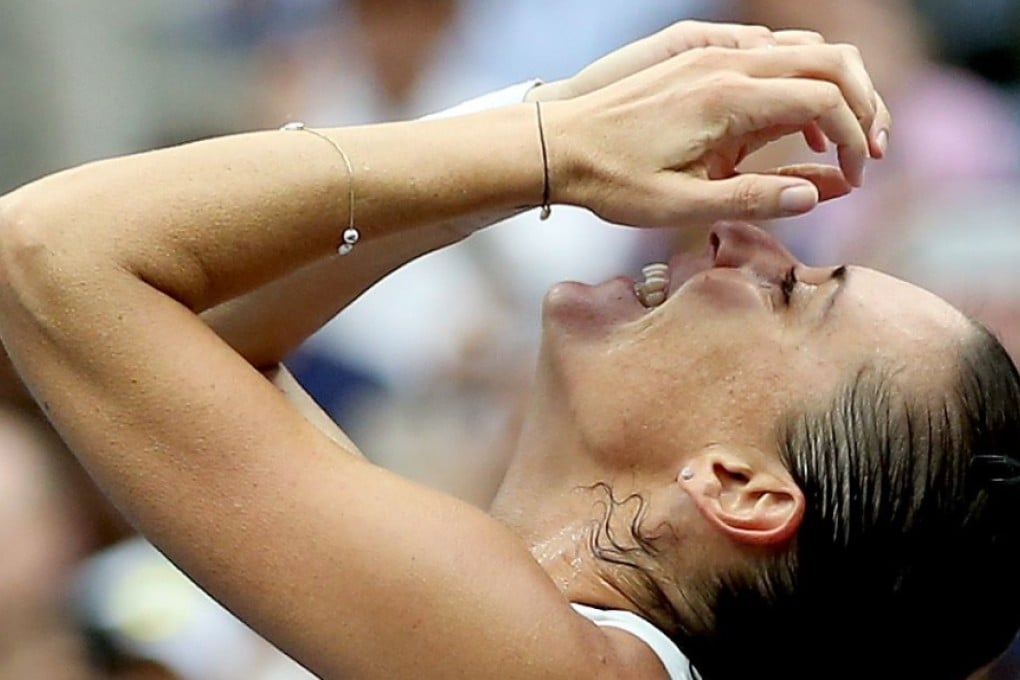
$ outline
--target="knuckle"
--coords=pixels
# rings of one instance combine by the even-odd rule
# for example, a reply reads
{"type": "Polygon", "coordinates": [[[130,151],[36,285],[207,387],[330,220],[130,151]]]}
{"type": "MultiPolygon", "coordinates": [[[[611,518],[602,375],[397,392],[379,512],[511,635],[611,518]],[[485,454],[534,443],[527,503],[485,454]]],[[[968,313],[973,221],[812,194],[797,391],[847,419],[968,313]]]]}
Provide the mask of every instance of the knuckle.
{"type": "Polygon", "coordinates": [[[822,44],[826,42],[823,36],[819,33],[814,31],[803,29],[785,29],[774,32],[774,35],[790,45],[811,46],[822,44]]]}
{"type": "Polygon", "coordinates": [[[672,58],[684,52],[688,47],[688,40],[693,30],[689,21],[681,21],[661,30],[655,37],[659,44],[663,46],[668,56],[672,58]]]}
{"type": "Polygon", "coordinates": [[[679,42],[683,42],[688,34],[694,29],[690,20],[683,20],[675,23],[663,29],[659,35],[668,43],[679,42]]]}
{"type": "Polygon", "coordinates": [[[851,61],[860,61],[862,58],[861,51],[857,45],[849,43],[841,43],[837,45],[844,57],[844,59],[851,61]]]}
{"type": "Polygon", "coordinates": [[[734,112],[734,102],[738,100],[751,84],[752,79],[733,72],[717,72],[703,78],[695,90],[688,92],[687,97],[695,95],[698,102],[696,110],[699,118],[706,123],[720,123],[724,129],[727,123],[734,112]]]}
{"type": "Polygon", "coordinates": [[[774,34],[772,30],[764,26],[756,25],[752,26],[748,26],[744,28],[745,38],[759,42],[770,41],[774,39],[774,34]]]}
{"type": "Polygon", "coordinates": [[[727,50],[722,47],[714,45],[710,45],[696,49],[698,61],[702,64],[708,66],[714,66],[718,64],[723,60],[727,50]]]}
{"type": "Polygon", "coordinates": [[[706,99],[722,102],[728,101],[745,92],[753,85],[753,78],[737,72],[726,70],[712,73],[703,79],[701,89],[706,99]]]}
{"type": "Polygon", "coordinates": [[[721,48],[713,46],[703,46],[694,48],[684,52],[681,58],[686,65],[693,69],[695,73],[708,74],[712,74],[720,69],[722,57],[721,54],[721,48]]]}
{"type": "Polygon", "coordinates": [[[733,209],[738,213],[744,215],[752,215],[756,214],[760,211],[762,204],[762,197],[757,184],[751,177],[744,176],[737,179],[734,184],[731,200],[733,209]]]}
{"type": "Polygon", "coordinates": [[[848,61],[844,52],[837,45],[825,45],[820,47],[823,55],[822,62],[823,68],[830,73],[837,73],[845,70],[848,65],[848,61]]]}
{"type": "Polygon", "coordinates": [[[843,71],[850,71],[859,66],[862,66],[862,58],[859,50],[856,46],[849,44],[841,44],[837,46],[839,57],[839,68],[843,71]]]}
{"type": "Polygon", "coordinates": [[[817,90],[817,98],[821,106],[828,110],[833,109],[841,105],[844,101],[843,93],[836,84],[826,81],[818,81],[817,90]]]}
{"type": "Polygon", "coordinates": [[[707,69],[743,69],[747,58],[745,51],[739,48],[738,40],[730,36],[732,44],[723,45],[719,44],[710,45],[696,49],[699,54],[698,59],[701,66],[707,69]]]}
{"type": "Polygon", "coordinates": [[[703,35],[706,29],[704,23],[694,20],[683,20],[674,23],[661,31],[660,35],[675,54],[682,52],[690,48],[693,44],[697,44],[700,40],[699,36],[703,35]]]}

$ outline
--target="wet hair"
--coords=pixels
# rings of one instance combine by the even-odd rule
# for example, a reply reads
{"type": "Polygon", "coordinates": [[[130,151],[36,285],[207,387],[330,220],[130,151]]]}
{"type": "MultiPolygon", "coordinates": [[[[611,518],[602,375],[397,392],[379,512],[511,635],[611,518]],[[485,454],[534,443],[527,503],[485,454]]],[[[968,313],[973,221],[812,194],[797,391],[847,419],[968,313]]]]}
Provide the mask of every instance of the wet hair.
{"type": "Polygon", "coordinates": [[[978,328],[960,352],[956,376],[947,392],[937,398],[914,395],[887,370],[872,366],[859,371],[825,411],[800,413],[784,422],[779,433],[780,455],[807,499],[806,513],[791,549],[766,560],[767,566],[748,575],[722,578],[712,596],[713,630],[702,664],[705,677],[739,677],[770,657],[783,677],[886,677],[963,678],[1003,652],[1020,627],[1020,582],[1017,578],[1020,528],[1016,518],[1020,491],[1012,482],[1020,443],[1020,375],[1007,353],[985,329],[978,328]]]}
{"type": "MultiPolygon", "coordinates": [[[[1008,354],[989,333],[979,327],[960,352],[956,376],[947,392],[935,398],[916,395],[887,369],[873,366],[860,370],[827,406],[786,417],[778,430],[779,453],[806,498],[806,512],[794,541],[783,550],[699,584],[672,587],[649,571],[631,554],[603,546],[601,557],[609,553],[641,573],[653,617],[681,647],[705,680],[751,677],[802,678],[889,678],[962,679],[1006,650],[1020,626],[1020,377],[1008,354]]],[[[627,547],[653,553],[645,541],[627,547]]]]}

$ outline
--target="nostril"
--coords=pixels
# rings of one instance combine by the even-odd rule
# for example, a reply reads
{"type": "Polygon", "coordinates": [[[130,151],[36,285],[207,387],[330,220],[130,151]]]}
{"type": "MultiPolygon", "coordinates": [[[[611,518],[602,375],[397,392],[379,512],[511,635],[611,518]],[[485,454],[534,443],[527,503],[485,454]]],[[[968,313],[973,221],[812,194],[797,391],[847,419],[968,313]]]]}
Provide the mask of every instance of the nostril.
{"type": "Polygon", "coordinates": [[[721,242],[719,237],[717,233],[714,231],[710,234],[709,238],[713,261],[717,258],[721,242]]]}

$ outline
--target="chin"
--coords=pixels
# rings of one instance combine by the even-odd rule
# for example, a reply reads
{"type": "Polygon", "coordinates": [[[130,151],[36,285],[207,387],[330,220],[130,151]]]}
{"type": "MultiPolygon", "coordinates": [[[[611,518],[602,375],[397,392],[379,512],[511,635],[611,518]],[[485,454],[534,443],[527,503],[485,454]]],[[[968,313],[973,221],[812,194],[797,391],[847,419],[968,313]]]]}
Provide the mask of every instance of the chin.
{"type": "Polygon", "coordinates": [[[575,282],[565,282],[554,285],[547,293],[543,305],[543,328],[546,333],[563,333],[585,337],[601,337],[620,326],[640,319],[648,310],[643,307],[635,295],[633,279],[621,276],[598,285],[591,285],[575,282]]]}

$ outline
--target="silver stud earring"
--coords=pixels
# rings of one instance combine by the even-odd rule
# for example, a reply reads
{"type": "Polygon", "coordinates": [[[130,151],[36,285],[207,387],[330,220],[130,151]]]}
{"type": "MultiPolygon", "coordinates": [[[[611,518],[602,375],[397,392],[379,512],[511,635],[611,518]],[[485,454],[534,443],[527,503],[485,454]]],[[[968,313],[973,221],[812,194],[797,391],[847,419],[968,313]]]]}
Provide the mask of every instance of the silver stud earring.
{"type": "Polygon", "coordinates": [[[684,480],[691,480],[695,475],[694,471],[689,467],[685,466],[680,472],[680,478],[684,480]]]}

